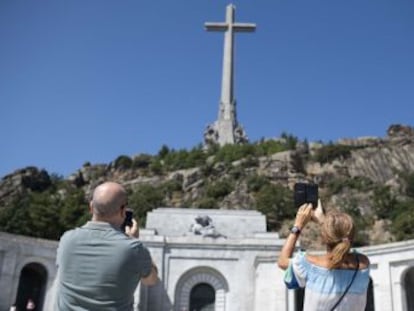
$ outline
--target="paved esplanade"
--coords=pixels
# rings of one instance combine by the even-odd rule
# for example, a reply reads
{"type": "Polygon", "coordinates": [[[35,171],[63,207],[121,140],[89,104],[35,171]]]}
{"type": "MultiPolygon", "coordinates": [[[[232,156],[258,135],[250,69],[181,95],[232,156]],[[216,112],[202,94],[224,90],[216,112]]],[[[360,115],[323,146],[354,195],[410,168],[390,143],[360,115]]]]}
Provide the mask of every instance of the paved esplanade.
{"type": "Polygon", "coordinates": [[[233,83],[234,75],[233,69],[234,49],[234,34],[237,32],[253,32],[257,25],[250,23],[235,23],[235,6],[231,4],[226,7],[226,21],[217,23],[205,23],[205,27],[207,31],[225,31],[224,46],[222,84],[221,96],[218,120],[213,124],[208,126],[205,135],[206,143],[217,143],[221,145],[238,143],[247,141],[247,138],[242,127],[238,124],[236,114],[236,103],[234,97],[234,87],[233,83]]]}

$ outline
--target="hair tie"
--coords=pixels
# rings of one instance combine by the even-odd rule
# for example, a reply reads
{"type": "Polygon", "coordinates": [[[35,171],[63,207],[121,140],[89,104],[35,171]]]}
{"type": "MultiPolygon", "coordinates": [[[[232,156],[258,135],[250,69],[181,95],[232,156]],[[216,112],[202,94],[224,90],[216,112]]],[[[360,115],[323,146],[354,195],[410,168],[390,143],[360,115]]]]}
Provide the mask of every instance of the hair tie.
{"type": "Polygon", "coordinates": [[[350,242],[350,239],[348,237],[344,237],[343,239],[342,237],[342,242],[350,242]]]}

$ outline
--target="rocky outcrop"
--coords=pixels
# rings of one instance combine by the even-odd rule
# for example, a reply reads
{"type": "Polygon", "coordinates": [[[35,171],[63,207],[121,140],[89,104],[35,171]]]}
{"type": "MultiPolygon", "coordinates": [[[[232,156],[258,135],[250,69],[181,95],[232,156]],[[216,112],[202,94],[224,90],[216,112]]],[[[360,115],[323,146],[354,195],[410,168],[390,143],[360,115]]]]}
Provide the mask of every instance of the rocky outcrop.
{"type": "Polygon", "coordinates": [[[27,167],[22,169],[16,170],[14,173],[4,176],[0,182],[0,206],[4,205],[11,200],[16,196],[20,194],[25,190],[36,191],[40,192],[46,190],[51,184],[51,180],[49,174],[44,169],[40,170],[35,167],[27,167]]]}
{"type": "MultiPolygon", "coordinates": [[[[165,203],[173,206],[180,207],[203,198],[207,186],[221,180],[234,180],[234,188],[216,203],[218,208],[233,209],[255,209],[255,195],[250,193],[247,184],[247,178],[254,176],[263,177],[266,181],[293,189],[293,184],[298,181],[312,181],[320,184],[320,193],[326,196],[329,183],[336,180],[343,180],[362,177],[376,184],[390,186],[397,195],[401,190],[401,173],[414,172],[414,130],[411,126],[391,125],[385,138],[369,137],[362,137],[354,139],[342,139],[332,145],[346,151],[345,155],[330,158],[322,163],[316,160],[316,155],[323,150],[325,144],[317,143],[298,142],[296,149],[257,158],[248,157],[231,163],[216,162],[213,155],[208,158],[204,166],[161,173],[157,174],[149,169],[151,157],[146,155],[144,164],[126,169],[113,163],[92,165],[88,162],[65,180],[74,187],[83,189],[88,197],[97,184],[107,180],[119,181],[132,191],[143,184],[149,184],[155,187],[170,183],[174,184],[174,189],[165,192],[165,203]]],[[[25,191],[43,191],[51,185],[51,178],[46,171],[33,167],[28,167],[3,177],[0,183],[0,208],[25,191]]],[[[325,199],[327,208],[350,204],[358,204],[362,215],[372,212],[370,204],[370,192],[357,193],[356,190],[347,190],[325,199]],[[348,202],[351,197],[355,202],[348,202]]],[[[373,228],[379,231],[387,227],[387,223],[377,222],[373,228]]],[[[378,242],[382,238],[373,234],[378,242]]],[[[392,239],[387,235],[386,240],[392,239]]]]}

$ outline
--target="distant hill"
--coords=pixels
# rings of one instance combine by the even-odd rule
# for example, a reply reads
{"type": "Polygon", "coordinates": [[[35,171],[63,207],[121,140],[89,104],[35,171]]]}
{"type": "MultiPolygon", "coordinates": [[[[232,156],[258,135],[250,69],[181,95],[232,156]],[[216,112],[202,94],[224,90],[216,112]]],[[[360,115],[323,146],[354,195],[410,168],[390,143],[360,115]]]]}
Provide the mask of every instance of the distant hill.
{"type": "MultiPolygon", "coordinates": [[[[163,145],[157,155],[140,154],[133,156],[121,155],[110,164],[93,164],[87,163],[67,179],[35,167],[23,168],[3,177],[0,183],[0,231],[58,240],[63,231],[86,222],[89,217],[87,202],[93,188],[103,181],[109,180],[121,182],[129,191],[129,203],[143,225],[147,211],[159,206],[232,209],[257,209],[267,216],[268,230],[277,231],[283,236],[291,224],[296,212],[292,202],[292,191],[295,181],[305,181],[318,183],[320,196],[326,210],[337,209],[345,211],[354,216],[359,232],[355,242],[359,245],[375,244],[414,238],[414,128],[409,126],[391,125],[385,138],[369,137],[353,139],[342,139],[334,143],[320,143],[300,141],[292,135],[284,134],[278,139],[268,139],[242,145],[228,145],[204,150],[201,145],[189,150],[175,150],[163,145]]],[[[318,240],[318,229],[313,224],[304,240],[304,244],[318,240]]]]}

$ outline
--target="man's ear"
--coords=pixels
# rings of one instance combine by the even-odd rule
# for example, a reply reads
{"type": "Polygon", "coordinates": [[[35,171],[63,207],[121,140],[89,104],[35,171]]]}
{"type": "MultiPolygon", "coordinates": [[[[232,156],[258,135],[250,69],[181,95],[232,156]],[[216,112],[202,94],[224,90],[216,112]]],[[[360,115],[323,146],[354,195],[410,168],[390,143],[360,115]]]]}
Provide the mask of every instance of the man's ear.
{"type": "Polygon", "coordinates": [[[93,214],[93,209],[92,202],[90,202],[89,205],[89,210],[90,214],[93,214]]]}
{"type": "Polygon", "coordinates": [[[122,218],[126,218],[126,207],[124,206],[123,205],[120,209],[120,214],[122,218]]]}

